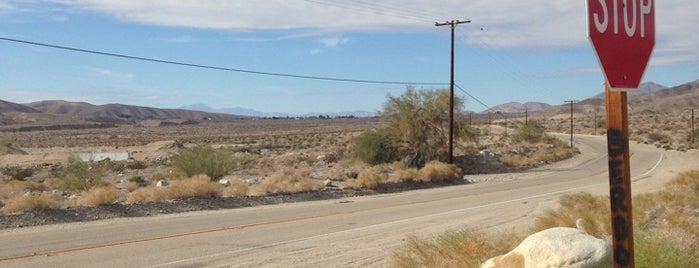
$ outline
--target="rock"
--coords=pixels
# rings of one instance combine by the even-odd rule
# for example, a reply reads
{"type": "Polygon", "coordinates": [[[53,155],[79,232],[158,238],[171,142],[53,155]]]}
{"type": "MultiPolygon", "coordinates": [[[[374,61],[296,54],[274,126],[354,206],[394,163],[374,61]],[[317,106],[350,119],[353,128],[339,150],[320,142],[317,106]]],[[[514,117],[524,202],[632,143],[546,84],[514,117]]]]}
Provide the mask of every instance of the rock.
{"type": "Polygon", "coordinates": [[[227,179],[221,179],[217,182],[220,184],[224,186],[225,187],[229,187],[231,184],[229,180],[227,179]]]}
{"type": "Polygon", "coordinates": [[[333,182],[329,179],[325,180],[324,183],[325,187],[334,187],[333,182]]]}
{"type": "Polygon", "coordinates": [[[169,182],[167,180],[163,179],[159,180],[158,180],[156,184],[156,187],[165,187],[169,185],[169,182]]]}
{"type": "Polygon", "coordinates": [[[601,239],[596,238],[586,233],[580,229],[565,227],[557,227],[541,231],[530,236],[525,239],[514,249],[507,254],[492,258],[482,264],[481,268],[497,268],[501,267],[514,268],[545,267],[599,268],[604,267],[612,267],[612,248],[610,243],[601,239]]]}

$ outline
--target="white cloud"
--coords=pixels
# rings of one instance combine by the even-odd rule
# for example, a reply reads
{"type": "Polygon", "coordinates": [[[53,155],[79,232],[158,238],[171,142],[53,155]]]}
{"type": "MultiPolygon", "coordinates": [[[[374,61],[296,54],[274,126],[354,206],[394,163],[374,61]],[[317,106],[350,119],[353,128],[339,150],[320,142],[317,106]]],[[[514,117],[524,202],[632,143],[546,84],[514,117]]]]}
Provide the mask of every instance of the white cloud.
{"type": "Polygon", "coordinates": [[[120,80],[127,81],[132,81],[135,76],[135,75],[131,73],[127,73],[119,72],[108,69],[101,68],[95,67],[88,67],[88,70],[105,78],[110,79],[120,80]]]}
{"type": "MultiPolygon", "coordinates": [[[[434,21],[470,18],[473,24],[458,27],[463,41],[474,45],[503,48],[516,47],[562,47],[587,43],[586,10],[585,1],[517,0],[445,0],[437,2],[430,0],[388,0],[368,2],[342,1],[271,0],[255,1],[181,0],[177,1],[139,0],[106,1],[102,0],[51,0],[82,9],[105,13],[126,21],[153,25],[246,31],[251,30],[280,30],[289,29],[313,32],[330,32],[359,31],[365,32],[388,31],[412,31],[435,32],[434,21]]],[[[699,8],[699,0],[674,0],[670,1],[656,1],[658,52],[654,55],[660,58],[685,58],[694,62],[699,56],[699,37],[694,28],[699,22],[696,12],[699,8]],[[665,50],[675,51],[667,54],[665,50]]],[[[325,46],[340,45],[341,40],[328,39],[325,46]]]]}
{"type": "Polygon", "coordinates": [[[326,38],[322,38],[318,41],[321,43],[326,47],[329,48],[335,48],[341,45],[348,43],[350,39],[349,38],[337,37],[328,37],[326,38]]]}

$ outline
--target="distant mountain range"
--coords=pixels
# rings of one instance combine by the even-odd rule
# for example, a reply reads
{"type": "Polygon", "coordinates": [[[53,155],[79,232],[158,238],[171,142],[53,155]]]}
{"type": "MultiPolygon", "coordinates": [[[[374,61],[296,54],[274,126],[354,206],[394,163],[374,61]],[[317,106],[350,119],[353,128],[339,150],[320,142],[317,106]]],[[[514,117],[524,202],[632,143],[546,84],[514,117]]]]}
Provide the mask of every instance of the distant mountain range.
{"type": "Polygon", "coordinates": [[[208,112],[213,113],[218,113],[240,115],[258,117],[316,117],[320,116],[341,117],[353,116],[358,117],[372,117],[376,115],[376,113],[365,111],[353,111],[329,113],[320,113],[320,112],[300,114],[284,113],[268,113],[259,111],[252,109],[240,107],[216,109],[202,104],[187,105],[179,108],[182,109],[208,112]]]}
{"type": "Polygon", "coordinates": [[[516,102],[510,102],[503,104],[494,106],[489,110],[484,111],[481,113],[486,113],[489,111],[493,111],[505,113],[521,113],[527,111],[531,112],[545,110],[553,106],[552,105],[540,102],[528,102],[524,103],[516,102]]]}
{"type": "MultiPolygon", "coordinates": [[[[375,113],[360,111],[337,113],[310,113],[301,115],[278,113],[265,113],[251,109],[242,108],[216,109],[201,104],[188,106],[181,109],[164,109],[118,104],[95,105],[82,102],[72,102],[60,100],[52,100],[21,104],[0,100],[0,126],[25,125],[71,125],[98,124],[133,124],[145,120],[159,120],[169,124],[173,123],[194,122],[213,120],[220,121],[237,120],[254,117],[316,117],[320,116],[339,117],[345,116],[366,117],[375,116],[375,113]]],[[[699,79],[692,82],[670,88],[651,82],[642,84],[639,90],[630,92],[628,104],[630,112],[650,113],[667,111],[699,106],[699,79]]],[[[492,107],[492,111],[499,111],[503,113],[522,113],[526,111],[533,113],[543,113],[547,115],[552,115],[570,112],[566,104],[554,106],[539,102],[529,102],[525,103],[511,102],[492,107]]],[[[576,103],[574,110],[580,113],[596,113],[604,110],[604,94],[599,94],[576,103]]],[[[12,129],[17,127],[8,127],[12,129]]]]}
{"type": "Polygon", "coordinates": [[[0,126],[5,125],[23,124],[36,125],[80,125],[88,123],[105,123],[109,124],[132,123],[145,120],[171,120],[176,122],[189,121],[217,120],[219,121],[238,120],[246,116],[177,109],[164,109],[118,104],[95,105],[82,102],[72,102],[60,100],[52,100],[21,104],[13,103],[0,100],[0,126]]]}
{"type": "MultiPolygon", "coordinates": [[[[653,93],[663,89],[667,89],[668,87],[654,83],[655,82],[645,82],[640,85],[638,89],[639,90],[629,91],[627,95],[630,97],[631,96],[641,95],[651,93],[653,93]]],[[[605,97],[605,93],[603,92],[591,97],[591,99],[604,99],[605,97]]]]}

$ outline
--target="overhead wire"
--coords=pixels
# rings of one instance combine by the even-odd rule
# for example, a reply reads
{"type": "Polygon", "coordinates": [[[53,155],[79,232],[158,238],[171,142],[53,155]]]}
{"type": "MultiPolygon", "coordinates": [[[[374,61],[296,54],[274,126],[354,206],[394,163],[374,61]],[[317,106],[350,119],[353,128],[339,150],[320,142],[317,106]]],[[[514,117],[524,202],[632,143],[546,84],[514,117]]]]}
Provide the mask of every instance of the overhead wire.
{"type": "Polygon", "coordinates": [[[420,22],[433,22],[433,18],[421,15],[414,12],[399,10],[394,8],[382,7],[375,5],[369,4],[366,2],[356,1],[358,2],[353,1],[348,3],[332,1],[304,0],[304,1],[312,3],[335,7],[348,10],[362,13],[366,14],[367,13],[390,16],[395,17],[412,20],[420,22]]]}
{"type": "Polygon", "coordinates": [[[330,81],[339,82],[377,84],[406,85],[415,85],[432,86],[447,85],[450,83],[442,82],[401,81],[374,80],[331,77],[293,74],[270,72],[233,68],[191,63],[146,57],[137,56],[108,52],[52,44],[23,40],[4,37],[0,37],[0,40],[5,41],[24,44],[51,48],[70,51],[77,52],[135,60],[158,63],[198,68],[251,74],[301,79],[330,81]]]}

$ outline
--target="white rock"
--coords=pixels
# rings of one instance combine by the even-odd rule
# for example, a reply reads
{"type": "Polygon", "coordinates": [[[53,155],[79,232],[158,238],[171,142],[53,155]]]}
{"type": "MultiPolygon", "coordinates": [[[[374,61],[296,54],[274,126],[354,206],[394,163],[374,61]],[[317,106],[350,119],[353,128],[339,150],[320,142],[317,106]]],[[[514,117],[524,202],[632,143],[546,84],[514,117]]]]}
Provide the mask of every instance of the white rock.
{"type": "Polygon", "coordinates": [[[229,187],[231,184],[229,180],[227,179],[221,179],[217,182],[220,184],[224,186],[225,187],[229,187]]]}
{"type": "Polygon", "coordinates": [[[334,187],[333,182],[329,179],[325,180],[324,183],[325,187],[334,187]]]}
{"type": "Polygon", "coordinates": [[[492,258],[482,264],[481,268],[498,268],[502,267],[513,268],[548,267],[594,268],[612,267],[612,248],[610,243],[601,239],[596,238],[579,229],[564,227],[557,227],[541,231],[530,236],[523,240],[520,245],[508,253],[504,255],[492,258]]]}
{"type": "Polygon", "coordinates": [[[161,179],[162,180],[158,180],[156,184],[156,187],[165,187],[169,185],[169,182],[167,180],[161,179]]]}

